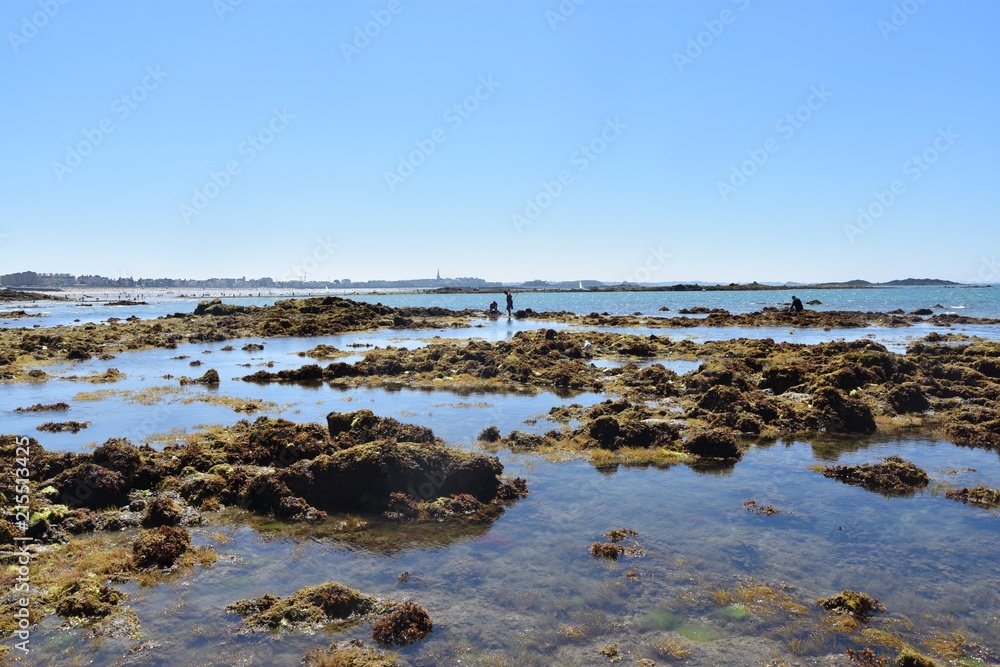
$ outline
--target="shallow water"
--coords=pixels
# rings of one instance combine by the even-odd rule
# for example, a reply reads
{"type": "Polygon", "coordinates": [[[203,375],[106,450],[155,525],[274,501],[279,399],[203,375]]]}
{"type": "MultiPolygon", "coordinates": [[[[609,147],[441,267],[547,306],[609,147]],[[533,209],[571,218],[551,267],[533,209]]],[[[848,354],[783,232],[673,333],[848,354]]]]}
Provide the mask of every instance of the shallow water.
{"type": "MultiPolygon", "coordinates": [[[[955,313],[972,317],[1000,318],[1000,300],[996,288],[909,287],[866,289],[805,290],[793,288],[770,291],[642,292],[575,292],[515,293],[515,309],[529,308],[537,312],[566,311],[581,315],[597,312],[614,315],[675,316],[680,309],[696,307],[723,308],[735,314],[759,311],[766,307],[787,307],[793,293],[804,301],[818,300],[822,303],[808,308],[818,310],[847,310],[885,312],[899,308],[907,312],[922,308],[934,308],[935,313],[955,313]]],[[[128,317],[152,318],[177,312],[191,312],[201,298],[180,298],[176,292],[151,293],[139,290],[131,290],[136,297],[141,293],[148,305],[108,306],[94,300],[61,302],[4,302],[0,310],[22,309],[45,317],[15,320],[0,318],[0,326],[42,326],[105,321],[109,316],[124,319],[128,317]]],[[[489,292],[465,294],[393,293],[361,294],[348,290],[311,293],[320,296],[332,295],[395,307],[412,306],[425,307],[436,306],[456,310],[470,309],[485,310],[496,295],[489,292]]],[[[228,304],[265,306],[289,296],[227,296],[222,298],[228,304]]],[[[205,297],[218,297],[219,293],[205,293],[205,297]]]]}
{"type": "MultiPolygon", "coordinates": [[[[821,460],[808,443],[798,442],[756,448],[726,474],[700,474],[686,467],[599,472],[584,462],[553,463],[528,457],[503,456],[508,473],[527,475],[532,492],[483,533],[443,526],[385,524],[372,530],[396,537],[393,550],[358,548],[340,538],[292,538],[244,526],[221,529],[229,541],[220,545],[210,534],[219,528],[195,529],[196,542],[213,543],[224,557],[214,567],[151,589],[126,588],[146,633],[156,644],[137,664],[229,665],[236,650],[252,665],[296,664],[303,652],[333,640],[370,637],[370,624],[330,635],[236,636],[237,619],[222,612],[227,603],[268,592],[281,595],[331,579],[390,598],[411,598],[428,609],[436,625],[430,638],[401,652],[415,665],[479,664],[477,655],[503,655],[518,665],[600,664],[597,648],[613,640],[633,656],[648,655],[655,640],[684,637],[693,650],[685,665],[754,664],[777,654],[801,665],[813,651],[807,645],[802,656],[788,655],[779,632],[751,621],[727,621],[712,603],[687,603],[684,596],[734,584],[746,575],[767,583],[788,582],[803,605],[847,587],[879,597],[891,613],[928,627],[958,629],[995,650],[1000,630],[1000,557],[996,550],[998,515],[945,499],[939,490],[892,499],[821,477],[808,466],[831,460],[829,447],[821,460]],[[646,555],[614,563],[593,560],[586,548],[607,530],[624,526],[637,530],[646,555]],[[784,513],[769,518],[744,511],[742,502],[750,498],[779,507],[784,513]],[[591,634],[579,640],[565,636],[565,626],[587,626],[591,634]],[[633,566],[639,574],[635,582],[623,576],[633,566]],[[395,579],[405,570],[412,574],[404,584],[395,579]]],[[[897,453],[927,469],[935,485],[1000,484],[1000,457],[935,441],[900,440],[881,441],[832,458],[838,462],[870,461],[897,453]],[[975,472],[954,473],[955,467],[976,468],[975,472]]],[[[59,659],[85,655],[110,665],[123,649],[113,640],[98,647],[74,644],[59,659]]],[[[50,645],[66,644],[65,632],[38,633],[39,655],[55,654],[50,645]]],[[[815,647],[820,655],[839,649],[826,640],[815,647]]]]}

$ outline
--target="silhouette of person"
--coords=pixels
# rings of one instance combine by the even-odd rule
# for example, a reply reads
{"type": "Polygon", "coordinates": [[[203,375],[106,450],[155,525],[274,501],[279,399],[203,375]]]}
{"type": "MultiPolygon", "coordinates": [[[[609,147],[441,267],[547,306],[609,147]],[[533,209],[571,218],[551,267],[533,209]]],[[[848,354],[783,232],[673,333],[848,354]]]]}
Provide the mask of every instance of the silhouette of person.
{"type": "Polygon", "coordinates": [[[497,302],[492,300],[489,307],[489,315],[499,315],[500,313],[497,302]]]}
{"type": "Polygon", "coordinates": [[[792,298],[791,305],[788,311],[798,313],[803,311],[803,306],[802,302],[799,298],[792,294],[792,298]]]}
{"type": "Polygon", "coordinates": [[[505,290],[506,300],[506,308],[508,316],[510,316],[512,312],[513,308],[513,297],[510,292],[505,290]]]}

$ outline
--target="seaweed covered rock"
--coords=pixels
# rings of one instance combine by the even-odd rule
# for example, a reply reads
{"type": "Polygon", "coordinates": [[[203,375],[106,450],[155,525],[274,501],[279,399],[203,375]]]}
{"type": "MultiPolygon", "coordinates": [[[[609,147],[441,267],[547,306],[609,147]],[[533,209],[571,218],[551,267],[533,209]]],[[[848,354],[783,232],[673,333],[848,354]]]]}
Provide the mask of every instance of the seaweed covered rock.
{"type": "Polygon", "coordinates": [[[224,304],[221,299],[216,298],[211,300],[205,300],[198,303],[194,310],[194,315],[206,315],[218,317],[240,313],[247,312],[247,308],[245,307],[232,304],[224,304]]]}
{"type": "Polygon", "coordinates": [[[545,437],[537,434],[528,433],[518,430],[513,430],[507,437],[502,440],[503,444],[508,447],[511,451],[519,452],[535,451],[546,445],[545,437]]]}
{"type": "Polygon", "coordinates": [[[220,377],[218,373],[215,369],[210,369],[198,378],[181,377],[179,381],[181,385],[188,385],[195,384],[209,386],[216,386],[220,384],[220,377]]]}
{"type": "Polygon", "coordinates": [[[393,645],[406,646],[424,638],[432,632],[433,626],[430,616],[423,608],[411,602],[407,601],[399,605],[376,622],[373,626],[373,639],[384,647],[393,645]]]}
{"type": "Polygon", "coordinates": [[[61,502],[69,506],[79,506],[95,509],[99,509],[123,505],[126,500],[128,487],[125,479],[119,473],[92,463],[82,463],[55,476],[49,483],[58,491],[61,502]]]}
{"type": "Polygon", "coordinates": [[[129,483],[140,468],[143,462],[142,451],[129,440],[122,438],[110,438],[95,449],[92,455],[92,462],[118,473],[129,483]]]}
{"type": "Polygon", "coordinates": [[[776,364],[769,366],[762,371],[760,381],[758,385],[760,389],[770,389],[775,395],[779,395],[799,385],[804,381],[806,373],[805,369],[791,364],[776,364]]]}
{"type": "Polygon", "coordinates": [[[417,443],[377,441],[358,445],[307,461],[303,461],[281,471],[280,478],[294,494],[303,498],[313,506],[326,510],[348,510],[383,506],[394,491],[422,498],[432,498],[467,493],[484,503],[495,498],[501,483],[499,477],[503,468],[499,459],[454,449],[435,443],[417,443]]]}
{"type": "Polygon", "coordinates": [[[326,517],[326,513],[318,510],[310,505],[306,500],[292,492],[278,473],[266,472],[251,478],[241,491],[240,496],[241,504],[251,509],[267,514],[272,514],[278,518],[296,521],[321,521],[326,517]]]}
{"type": "Polygon", "coordinates": [[[477,440],[492,443],[498,442],[501,438],[501,433],[498,427],[494,425],[492,425],[482,430],[477,437],[477,440]]]}
{"type": "Polygon", "coordinates": [[[66,618],[99,618],[108,616],[114,612],[117,605],[126,598],[126,593],[84,579],[72,582],[63,588],[58,594],[55,609],[57,614],[66,618]]]}
{"type": "Polygon", "coordinates": [[[301,424],[278,418],[260,417],[238,431],[238,443],[243,449],[240,462],[278,467],[285,467],[300,460],[312,458],[324,452],[332,449],[333,445],[322,427],[317,424],[301,424]]]}
{"type": "Polygon", "coordinates": [[[431,443],[440,442],[429,428],[402,423],[394,419],[376,416],[371,410],[365,409],[346,413],[332,412],[327,415],[327,424],[330,437],[341,447],[381,440],[402,441],[416,443],[431,443]]]}
{"type": "Polygon", "coordinates": [[[191,504],[198,506],[213,500],[219,501],[229,492],[227,480],[219,474],[209,473],[193,473],[182,480],[178,490],[181,496],[191,504]]]}
{"type": "Polygon", "coordinates": [[[890,496],[902,496],[911,495],[927,486],[930,480],[925,471],[898,456],[890,456],[883,459],[883,463],[871,464],[828,466],[822,471],[825,477],[836,479],[845,483],[858,486],[890,496]]]}
{"type": "Polygon", "coordinates": [[[1000,450],[1000,422],[992,422],[981,424],[967,423],[963,421],[953,421],[946,426],[945,432],[954,443],[963,446],[996,450],[1000,450]]]}
{"type": "Polygon", "coordinates": [[[690,453],[702,459],[730,462],[738,460],[742,457],[742,453],[731,430],[723,429],[708,429],[694,434],[684,442],[684,449],[690,453]]]}
{"type": "Polygon", "coordinates": [[[344,628],[358,623],[373,615],[387,613],[396,607],[396,603],[369,595],[336,582],[327,582],[322,584],[301,589],[284,598],[267,594],[258,598],[241,600],[226,607],[226,611],[243,617],[245,627],[254,630],[266,630],[329,626],[344,628]]]}
{"type": "Polygon", "coordinates": [[[141,523],[143,526],[149,528],[161,526],[175,526],[181,523],[183,516],[182,508],[172,499],[168,496],[164,495],[156,495],[145,506],[141,523]]]}
{"type": "Polygon", "coordinates": [[[1000,507],[1000,490],[992,489],[983,485],[981,485],[971,488],[966,487],[958,490],[950,490],[945,493],[947,498],[960,501],[964,503],[978,506],[986,508],[993,508],[1000,507]]]}
{"type": "Polygon", "coordinates": [[[874,433],[877,428],[873,413],[868,405],[858,398],[846,395],[835,387],[825,386],[817,390],[813,399],[813,405],[822,426],[832,433],[860,433],[865,434],[874,433]]]}
{"type": "Polygon", "coordinates": [[[309,364],[296,369],[288,369],[276,372],[271,372],[262,370],[240,377],[242,381],[263,384],[271,382],[312,384],[321,383],[324,378],[324,370],[316,364],[309,364]]]}
{"type": "Polygon", "coordinates": [[[177,561],[191,546],[191,539],[186,529],[169,526],[161,526],[141,531],[132,545],[133,562],[136,567],[141,569],[156,568],[168,568],[174,565],[177,561]]]}
{"type": "Polygon", "coordinates": [[[875,614],[885,611],[885,607],[875,598],[865,593],[848,590],[844,590],[839,593],[829,597],[818,600],[817,604],[825,609],[836,613],[849,615],[860,621],[865,621],[875,614]]]}
{"type": "Polygon", "coordinates": [[[922,412],[930,408],[930,403],[921,387],[916,382],[905,382],[898,385],[895,385],[890,388],[888,394],[888,401],[891,407],[899,414],[922,412]]]}
{"type": "Polygon", "coordinates": [[[668,447],[678,437],[678,429],[669,422],[657,419],[640,419],[630,414],[614,417],[606,414],[591,423],[590,434],[597,442],[600,447],[607,449],[618,449],[624,447],[648,448],[655,447],[668,447]]]}

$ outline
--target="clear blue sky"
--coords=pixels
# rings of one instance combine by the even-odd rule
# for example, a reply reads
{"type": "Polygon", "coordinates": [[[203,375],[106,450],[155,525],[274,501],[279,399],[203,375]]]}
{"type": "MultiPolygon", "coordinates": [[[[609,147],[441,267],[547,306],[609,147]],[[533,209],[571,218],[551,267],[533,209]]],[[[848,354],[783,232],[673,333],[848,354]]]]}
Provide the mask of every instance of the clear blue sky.
{"type": "Polygon", "coordinates": [[[0,9],[0,74],[5,103],[0,165],[0,273],[24,270],[141,277],[290,276],[305,269],[310,279],[474,276],[507,281],[535,279],[795,281],[929,277],[1000,280],[1000,199],[997,194],[1000,104],[1000,4],[986,0],[855,0],[833,3],[774,0],[653,1],[563,0],[536,1],[404,0],[365,2],[242,0],[5,0],[0,9]],[[875,215],[858,224],[859,206],[875,215]]]}

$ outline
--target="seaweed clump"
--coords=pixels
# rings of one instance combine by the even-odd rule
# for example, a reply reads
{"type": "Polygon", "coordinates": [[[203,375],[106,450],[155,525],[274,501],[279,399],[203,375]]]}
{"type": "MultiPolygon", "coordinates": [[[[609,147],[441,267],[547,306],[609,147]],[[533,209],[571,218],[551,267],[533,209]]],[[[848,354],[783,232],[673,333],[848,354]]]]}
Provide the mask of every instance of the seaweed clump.
{"type": "Polygon", "coordinates": [[[432,632],[433,626],[430,616],[425,609],[411,602],[407,601],[399,605],[393,610],[384,616],[373,625],[373,639],[381,645],[386,646],[394,645],[405,646],[423,639],[432,632]]]}
{"type": "Polygon", "coordinates": [[[639,556],[643,553],[635,543],[631,545],[622,544],[628,539],[638,537],[638,532],[630,528],[623,528],[610,530],[603,535],[609,540],[603,543],[599,541],[594,542],[588,550],[595,559],[600,558],[617,561],[622,555],[639,556]]]}
{"type": "Polygon", "coordinates": [[[827,610],[840,614],[848,615],[859,621],[867,621],[875,614],[885,611],[885,607],[876,598],[864,593],[848,590],[844,590],[839,593],[829,597],[818,600],[817,604],[827,610]]]}
{"type": "Polygon", "coordinates": [[[950,490],[945,493],[947,498],[960,501],[964,503],[978,506],[986,508],[993,508],[1000,507],[1000,491],[982,485],[971,488],[963,488],[959,490],[950,490]]]}
{"type": "Polygon", "coordinates": [[[147,530],[143,530],[136,539],[132,547],[134,565],[140,569],[155,568],[168,568],[173,566],[177,561],[191,546],[191,539],[186,529],[169,526],[160,526],[147,530]]]}
{"type": "Polygon", "coordinates": [[[348,642],[338,643],[333,643],[330,647],[313,649],[304,655],[302,661],[306,667],[397,667],[399,664],[396,658],[396,654],[389,654],[374,648],[365,646],[360,640],[355,639],[348,642]]]}
{"type": "Polygon", "coordinates": [[[924,488],[930,483],[926,471],[896,455],[883,458],[883,463],[871,464],[828,466],[823,471],[824,477],[833,478],[845,483],[862,487],[890,496],[908,496],[924,488]]]}
{"type": "Polygon", "coordinates": [[[298,627],[314,627],[330,625],[342,628],[350,627],[373,615],[387,613],[396,607],[396,603],[371,596],[337,582],[327,582],[322,584],[301,589],[284,598],[268,594],[257,598],[240,600],[226,607],[226,611],[243,616],[245,626],[252,630],[292,629],[298,627]]]}
{"type": "Polygon", "coordinates": [[[182,522],[183,514],[180,507],[171,497],[164,495],[158,495],[151,499],[147,504],[144,510],[142,521],[143,526],[149,528],[161,526],[175,526],[182,522]]]}
{"type": "Polygon", "coordinates": [[[70,409],[70,404],[63,402],[57,402],[59,403],[47,404],[38,403],[28,407],[21,407],[15,408],[14,412],[24,413],[29,412],[56,411],[65,411],[70,409]]]}
{"type": "Polygon", "coordinates": [[[81,430],[88,428],[91,422],[87,421],[83,422],[77,421],[55,422],[50,421],[42,424],[35,428],[39,431],[53,433],[66,432],[77,433],[81,430]]]}
{"type": "Polygon", "coordinates": [[[68,584],[62,591],[55,607],[56,613],[65,618],[100,618],[108,616],[114,612],[117,605],[127,597],[125,593],[99,584],[78,580],[68,584]]]}

